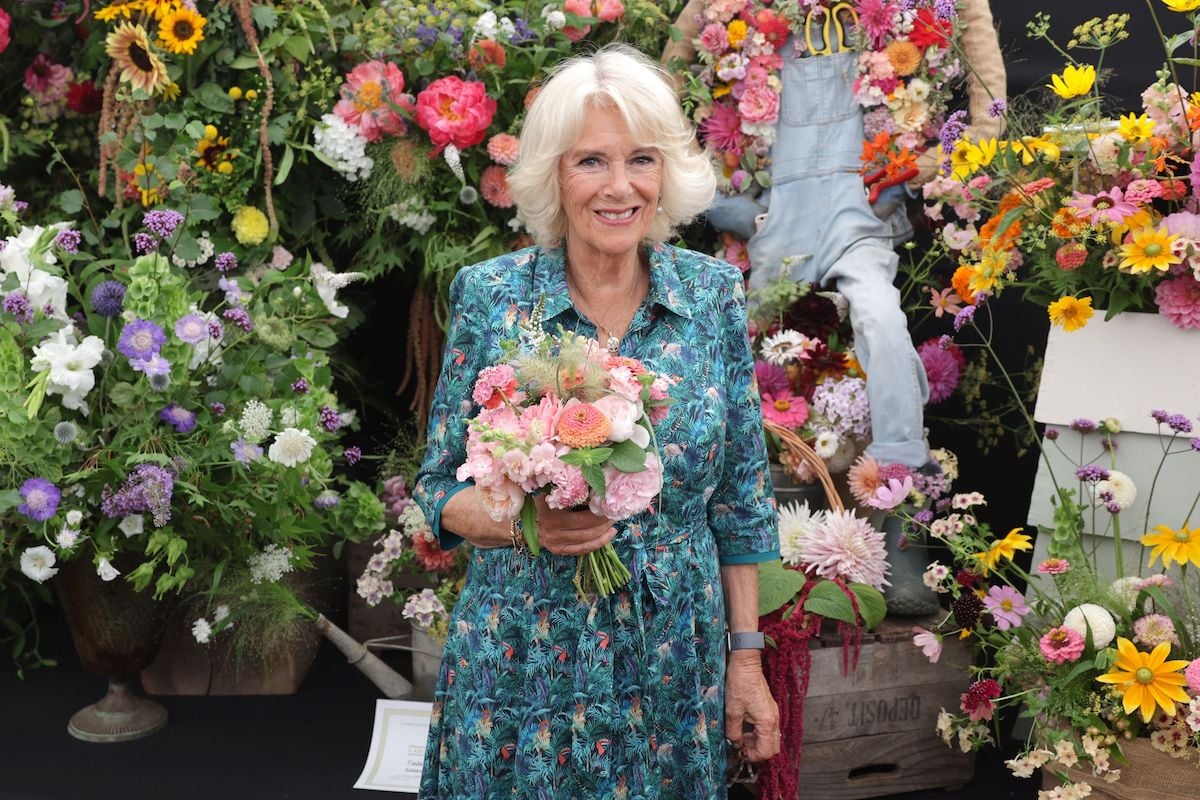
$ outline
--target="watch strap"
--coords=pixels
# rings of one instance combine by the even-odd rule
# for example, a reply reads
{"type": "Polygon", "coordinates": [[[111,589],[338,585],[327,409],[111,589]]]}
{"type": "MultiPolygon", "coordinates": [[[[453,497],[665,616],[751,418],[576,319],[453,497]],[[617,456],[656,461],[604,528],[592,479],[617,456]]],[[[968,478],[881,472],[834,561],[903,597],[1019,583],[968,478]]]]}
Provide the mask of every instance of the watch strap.
{"type": "Polygon", "coordinates": [[[765,645],[765,638],[763,633],[758,631],[736,632],[727,632],[727,646],[729,651],[749,649],[760,650],[764,649],[765,645]]]}

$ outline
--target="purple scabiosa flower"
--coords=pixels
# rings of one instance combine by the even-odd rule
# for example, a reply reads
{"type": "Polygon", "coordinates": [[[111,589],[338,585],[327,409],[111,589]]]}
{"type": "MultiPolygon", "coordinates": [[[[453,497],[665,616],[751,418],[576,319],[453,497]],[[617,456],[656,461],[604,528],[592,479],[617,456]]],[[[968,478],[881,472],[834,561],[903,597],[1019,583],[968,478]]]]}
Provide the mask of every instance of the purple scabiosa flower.
{"type": "Polygon", "coordinates": [[[336,492],[329,490],[325,490],[320,493],[313,499],[313,506],[320,510],[327,510],[336,506],[341,502],[341,498],[336,492]]]}
{"type": "Polygon", "coordinates": [[[353,466],[359,462],[363,456],[360,448],[356,446],[348,447],[342,452],[348,465],[353,466]]]}
{"type": "Polygon", "coordinates": [[[159,354],[157,352],[148,359],[130,360],[130,366],[136,372],[140,372],[150,377],[169,375],[171,370],[171,364],[159,354]]]}
{"type": "Polygon", "coordinates": [[[178,433],[190,433],[196,426],[196,413],[173,403],[160,410],[159,419],[172,425],[178,433]]]}
{"type": "Polygon", "coordinates": [[[319,415],[320,424],[328,431],[333,432],[337,431],[341,426],[341,418],[336,409],[325,404],[320,410],[319,415]]]}
{"type": "Polygon", "coordinates": [[[231,308],[224,311],[222,316],[227,320],[238,326],[245,332],[249,333],[254,329],[254,325],[248,313],[242,308],[231,308]]]}
{"type": "Polygon", "coordinates": [[[438,30],[432,26],[422,25],[418,25],[413,30],[414,35],[425,49],[429,49],[437,42],[438,36],[438,30]]]}
{"type": "Polygon", "coordinates": [[[1109,479],[1110,475],[1108,470],[1097,465],[1091,464],[1078,468],[1075,473],[1076,477],[1079,481],[1093,482],[1093,483],[1109,479]]]}
{"type": "Polygon", "coordinates": [[[147,212],[143,218],[143,225],[160,238],[165,239],[171,236],[184,219],[182,213],[168,209],[158,209],[147,212]]]}
{"type": "Polygon", "coordinates": [[[159,241],[149,234],[143,232],[139,232],[134,235],[134,245],[135,249],[138,254],[146,254],[156,250],[159,241]]]}
{"type": "Polygon", "coordinates": [[[123,311],[123,300],[126,290],[124,284],[114,280],[106,280],[95,286],[91,294],[91,307],[96,313],[108,318],[118,317],[123,311]]]}
{"type": "Polygon", "coordinates": [[[310,388],[309,384],[305,378],[301,377],[294,381],[291,385],[291,389],[298,394],[307,394],[310,388]]]}
{"type": "Polygon", "coordinates": [[[5,296],[2,307],[4,311],[13,315],[19,324],[28,324],[34,321],[34,312],[30,303],[26,295],[17,291],[13,291],[5,296]]]}
{"type": "Polygon", "coordinates": [[[954,330],[958,332],[966,325],[972,323],[976,312],[976,307],[968,305],[956,314],[953,323],[954,330]]]}
{"type": "Polygon", "coordinates": [[[78,253],[78,248],[81,241],[81,235],[79,231],[72,229],[67,229],[59,232],[55,238],[55,244],[64,251],[73,255],[78,253]]]}
{"type": "Polygon", "coordinates": [[[232,252],[222,252],[215,257],[214,264],[215,268],[220,272],[225,273],[236,269],[238,265],[236,257],[232,252]]]}
{"type": "Polygon", "coordinates": [[[240,438],[230,444],[230,447],[234,457],[239,463],[248,464],[262,456],[263,452],[263,447],[247,442],[244,438],[240,438]]]}
{"type": "Polygon", "coordinates": [[[148,320],[138,319],[124,326],[118,342],[117,350],[131,360],[146,360],[157,354],[166,341],[166,336],[163,330],[156,324],[148,320]]]}
{"type": "Polygon", "coordinates": [[[223,416],[226,410],[226,408],[224,404],[218,401],[210,404],[210,408],[213,414],[218,417],[223,416]]]}
{"type": "Polygon", "coordinates": [[[1007,109],[1007,105],[1004,98],[994,98],[989,104],[987,111],[988,115],[993,118],[997,118],[1003,115],[1007,109]]]}
{"type": "Polygon", "coordinates": [[[514,30],[510,37],[510,42],[515,45],[519,45],[531,41],[536,38],[536,35],[528,24],[524,19],[518,17],[513,20],[514,26],[514,30]]]}
{"type": "Polygon", "coordinates": [[[196,313],[189,313],[178,320],[175,325],[174,332],[181,341],[191,345],[198,345],[208,337],[208,323],[203,315],[196,313]]]}
{"type": "Polygon", "coordinates": [[[61,492],[58,487],[46,479],[38,477],[28,479],[20,486],[19,493],[24,501],[17,510],[32,520],[39,522],[45,521],[54,516],[61,498],[61,492]]]}
{"type": "Polygon", "coordinates": [[[1070,423],[1070,428],[1075,431],[1081,433],[1087,433],[1094,432],[1097,428],[1097,423],[1087,418],[1077,418],[1070,423]]]}
{"type": "Polygon", "coordinates": [[[760,360],[756,360],[754,365],[756,377],[760,394],[769,394],[775,397],[792,391],[792,383],[783,367],[760,360]]]}
{"type": "Polygon", "coordinates": [[[106,485],[102,492],[101,510],[109,518],[123,517],[148,512],[152,514],[155,527],[163,527],[169,522],[171,515],[170,507],[173,491],[174,476],[170,471],[160,466],[143,463],[139,464],[115,493],[106,485]]]}

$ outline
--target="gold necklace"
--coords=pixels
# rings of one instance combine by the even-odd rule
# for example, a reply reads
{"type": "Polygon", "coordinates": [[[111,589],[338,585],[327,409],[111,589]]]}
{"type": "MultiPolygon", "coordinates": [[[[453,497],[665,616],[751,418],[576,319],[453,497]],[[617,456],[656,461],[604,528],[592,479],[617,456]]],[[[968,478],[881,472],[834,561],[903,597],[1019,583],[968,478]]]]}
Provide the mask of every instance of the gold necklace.
{"type": "MultiPolygon", "coordinates": [[[[585,301],[577,283],[572,276],[570,268],[567,264],[565,272],[569,288],[574,290],[574,294],[583,311],[589,319],[594,321],[599,333],[605,335],[605,346],[609,353],[614,356],[619,354],[620,346],[624,334],[618,335],[616,331],[607,325],[609,316],[615,307],[615,303],[609,306],[608,313],[603,317],[593,312],[591,305],[585,301]]],[[[639,274],[634,285],[634,293],[640,288],[641,277],[639,274]]],[[[626,333],[629,325],[626,325],[626,333]]]]}

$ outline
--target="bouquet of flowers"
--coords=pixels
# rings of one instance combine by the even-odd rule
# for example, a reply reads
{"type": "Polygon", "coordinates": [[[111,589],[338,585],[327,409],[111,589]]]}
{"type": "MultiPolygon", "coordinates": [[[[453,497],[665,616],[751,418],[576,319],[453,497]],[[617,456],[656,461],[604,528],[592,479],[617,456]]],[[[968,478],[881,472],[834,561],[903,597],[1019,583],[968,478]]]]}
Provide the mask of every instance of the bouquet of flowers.
{"type": "MultiPolygon", "coordinates": [[[[586,508],[615,522],[648,510],[661,489],[663,468],[655,442],[654,425],[665,417],[670,402],[668,378],[649,372],[639,360],[610,354],[600,343],[561,329],[556,337],[540,331],[540,302],[518,341],[507,341],[507,359],[480,371],[472,396],[481,411],[468,422],[467,459],[458,471],[458,480],[473,480],[485,509],[493,519],[512,521],[515,547],[518,526],[531,555],[539,555],[535,493],[545,493],[548,506],[555,509],[586,508]]],[[[630,574],[611,544],[580,558],[575,583],[578,592],[608,595],[627,582],[630,574]]]]}
{"type": "MultiPolygon", "coordinates": [[[[1065,49],[1049,39],[1049,17],[1041,13],[1029,26],[1029,36],[1049,41],[1069,61],[1047,86],[1055,102],[1015,104],[1005,112],[1009,139],[972,141],[958,120],[949,120],[941,133],[948,160],[945,173],[924,187],[927,217],[943,227],[943,241],[958,265],[951,282],[958,299],[969,304],[1014,285],[1030,300],[1046,307],[1051,321],[1071,331],[1085,325],[1096,309],[1106,309],[1108,318],[1124,310],[1155,310],[1180,328],[1200,328],[1200,218],[1196,214],[1195,132],[1200,128],[1200,107],[1175,70],[1192,62],[1176,52],[1190,40],[1197,14],[1192,4],[1170,2],[1171,11],[1189,10],[1185,32],[1164,38],[1167,65],[1142,94],[1142,107],[1123,114],[1109,114],[1103,99],[1101,65],[1108,50],[1127,38],[1128,14],[1092,19],[1076,27],[1065,49]],[[1075,57],[1077,51],[1094,51],[1092,58],[1075,57]]],[[[1155,5],[1147,4],[1161,30],[1155,5]]]]}

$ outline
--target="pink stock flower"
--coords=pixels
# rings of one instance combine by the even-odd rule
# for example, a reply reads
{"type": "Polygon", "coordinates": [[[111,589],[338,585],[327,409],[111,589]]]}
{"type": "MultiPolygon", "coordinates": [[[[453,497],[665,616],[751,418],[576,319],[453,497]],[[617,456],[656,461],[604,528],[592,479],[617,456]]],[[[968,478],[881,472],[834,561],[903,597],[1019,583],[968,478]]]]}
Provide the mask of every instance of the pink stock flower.
{"type": "Polygon", "coordinates": [[[1013,587],[1005,585],[1003,586],[992,586],[987,595],[983,600],[984,607],[991,613],[996,622],[997,628],[1002,631],[1021,626],[1023,617],[1030,612],[1030,608],[1021,594],[1013,587]]]}
{"type": "Polygon", "coordinates": [[[1155,287],[1156,302],[1160,313],[1176,326],[1183,329],[1200,328],[1200,282],[1190,274],[1182,274],[1173,278],[1162,281],[1155,287]]]}
{"type": "Polygon", "coordinates": [[[1057,664],[1061,664],[1076,661],[1083,653],[1085,646],[1085,640],[1079,632],[1071,628],[1062,626],[1052,628],[1039,639],[1039,648],[1043,656],[1049,661],[1057,664]]]}
{"type": "Polygon", "coordinates": [[[404,93],[404,76],[398,66],[390,62],[370,61],[358,65],[349,73],[339,91],[341,99],[335,105],[333,111],[349,125],[355,128],[370,142],[378,141],[385,136],[402,136],[407,130],[404,118],[393,108],[392,104],[398,105],[412,112],[413,102],[411,96],[404,93]]]}
{"type": "Polygon", "coordinates": [[[480,180],[480,193],[486,202],[497,208],[510,208],[514,206],[515,202],[509,190],[507,180],[506,171],[503,166],[495,165],[490,165],[483,170],[480,180]]]}
{"type": "Polygon", "coordinates": [[[622,472],[611,466],[605,466],[603,470],[605,478],[605,492],[602,498],[594,495],[589,499],[592,512],[615,521],[623,520],[649,508],[662,487],[662,465],[656,453],[648,452],[645,457],[645,470],[631,473],[622,472]]]}
{"type": "Polygon", "coordinates": [[[484,84],[477,81],[464,81],[456,76],[450,75],[435,80],[417,96],[415,115],[416,123],[427,132],[435,147],[434,154],[438,155],[445,146],[452,144],[460,150],[482,141],[496,111],[497,102],[487,95],[484,84]]]}
{"type": "Polygon", "coordinates": [[[922,648],[923,654],[929,659],[930,663],[937,663],[942,653],[943,648],[941,635],[932,632],[922,627],[913,627],[913,644],[918,647],[922,648]]]}

